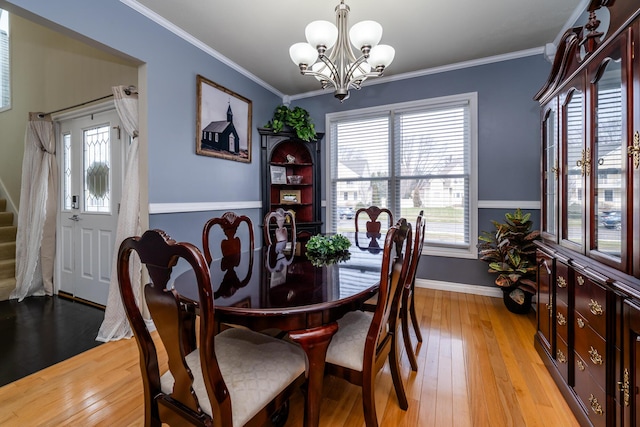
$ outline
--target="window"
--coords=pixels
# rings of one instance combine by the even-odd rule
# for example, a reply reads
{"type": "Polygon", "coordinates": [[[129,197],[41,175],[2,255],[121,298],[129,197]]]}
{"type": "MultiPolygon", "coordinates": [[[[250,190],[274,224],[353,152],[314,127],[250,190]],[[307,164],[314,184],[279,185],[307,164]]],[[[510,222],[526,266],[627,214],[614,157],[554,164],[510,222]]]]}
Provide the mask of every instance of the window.
{"type": "Polygon", "coordinates": [[[424,254],[477,258],[477,93],[468,94],[327,114],[329,151],[328,158],[330,186],[328,193],[328,230],[347,235],[355,230],[355,221],[337,217],[338,208],[349,207],[355,209],[375,205],[391,209],[396,218],[405,217],[413,224],[420,210],[424,210],[426,224],[424,254]],[[335,196],[351,192],[355,197],[347,202],[335,196]]]}
{"type": "Polygon", "coordinates": [[[10,78],[9,55],[9,15],[7,11],[0,9],[0,111],[5,110],[10,108],[10,78]]]}

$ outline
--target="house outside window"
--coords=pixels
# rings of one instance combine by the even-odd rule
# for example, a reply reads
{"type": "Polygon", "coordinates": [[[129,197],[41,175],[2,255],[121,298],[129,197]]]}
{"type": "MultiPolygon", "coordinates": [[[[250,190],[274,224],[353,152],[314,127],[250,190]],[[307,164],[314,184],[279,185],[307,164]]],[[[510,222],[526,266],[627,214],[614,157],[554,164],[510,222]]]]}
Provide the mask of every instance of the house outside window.
{"type": "Polygon", "coordinates": [[[327,114],[329,182],[327,200],[327,230],[348,235],[356,230],[354,221],[338,218],[338,208],[349,207],[356,209],[373,205],[390,208],[396,219],[403,217],[414,223],[419,212],[423,209],[426,221],[424,254],[477,259],[477,93],[469,93],[445,97],[327,114]],[[355,198],[347,200],[340,196],[347,192],[354,194],[355,198]]]}
{"type": "Polygon", "coordinates": [[[10,66],[9,62],[10,58],[9,29],[9,13],[1,8],[0,10],[0,111],[6,110],[10,108],[11,95],[10,88],[10,66]]]}

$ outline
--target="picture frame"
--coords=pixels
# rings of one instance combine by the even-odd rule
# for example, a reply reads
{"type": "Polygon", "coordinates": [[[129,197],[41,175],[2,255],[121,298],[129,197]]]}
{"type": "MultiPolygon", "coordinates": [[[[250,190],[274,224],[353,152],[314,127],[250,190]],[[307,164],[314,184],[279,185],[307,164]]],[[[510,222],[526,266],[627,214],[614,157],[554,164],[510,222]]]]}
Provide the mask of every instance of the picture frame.
{"type": "Polygon", "coordinates": [[[205,156],[216,157],[240,162],[251,163],[252,111],[252,101],[200,75],[197,75],[197,107],[196,130],[196,154],[205,156]]]}
{"type": "Polygon", "coordinates": [[[283,166],[279,166],[271,165],[270,168],[271,183],[274,184],[287,184],[286,177],[286,168],[283,166]]]}
{"type": "Polygon", "coordinates": [[[299,204],[301,201],[301,191],[299,190],[281,190],[280,193],[280,203],[283,204],[299,204]]]}

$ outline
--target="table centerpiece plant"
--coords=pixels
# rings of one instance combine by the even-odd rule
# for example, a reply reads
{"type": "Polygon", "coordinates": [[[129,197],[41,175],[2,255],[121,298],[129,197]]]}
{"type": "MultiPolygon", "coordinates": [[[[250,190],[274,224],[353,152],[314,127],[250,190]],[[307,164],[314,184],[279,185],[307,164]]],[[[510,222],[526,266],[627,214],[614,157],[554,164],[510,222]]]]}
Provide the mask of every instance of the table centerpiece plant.
{"type": "Polygon", "coordinates": [[[533,223],[530,219],[531,213],[524,214],[519,208],[513,213],[505,213],[506,222],[501,223],[495,220],[491,221],[494,226],[494,232],[483,231],[478,238],[480,242],[478,244],[480,259],[489,263],[489,273],[499,274],[494,283],[503,290],[505,306],[512,312],[523,314],[529,311],[532,297],[536,292],[535,284],[536,274],[536,247],[534,242],[539,236],[539,230],[532,230],[533,223]]]}
{"type": "Polygon", "coordinates": [[[348,250],[351,245],[350,240],[341,234],[331,235],[332,236],[316,235],[311,237],[306,245],[306,255],[313,265],[317,267],[345,261],[351,258],[348,250]]]}

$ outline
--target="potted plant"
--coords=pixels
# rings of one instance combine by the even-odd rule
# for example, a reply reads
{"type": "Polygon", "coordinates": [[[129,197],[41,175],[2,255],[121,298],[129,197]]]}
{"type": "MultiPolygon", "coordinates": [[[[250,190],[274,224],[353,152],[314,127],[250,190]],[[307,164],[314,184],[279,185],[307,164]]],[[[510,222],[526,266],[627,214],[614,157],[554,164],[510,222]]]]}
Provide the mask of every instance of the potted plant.
{"type": "Polygon", "coordinates": [[[299,139],[308,142],[316,138],[316,133],[314,124],[311,119],[309,113],[304,109],[300,107],[295,107],[292,109],[285,105],[279,105],[274,111],[273,117],[265,126],[265,128],[270,128],[276,133],[282,131],[285,126],[290,127],[296,134],[299,139]]]}
{"type": "Polygon", "coordinates": [[[499,274],[495,281],[496,285],[503,289],[505,306],[511,311],[517,313],[526,313],[530,310],[531,300],[536,291],[535,285],[536,271],[536,248],[534,242],[539,236],[539,230],[532,230],[531,213],[524,214],[519,208],[515,212],[505,214],[506,222],[491,221],[495,228],[493,232],[483,231],[479,238],[478,244],[480,259],[489,263],[489,273],[499,274]]]}

